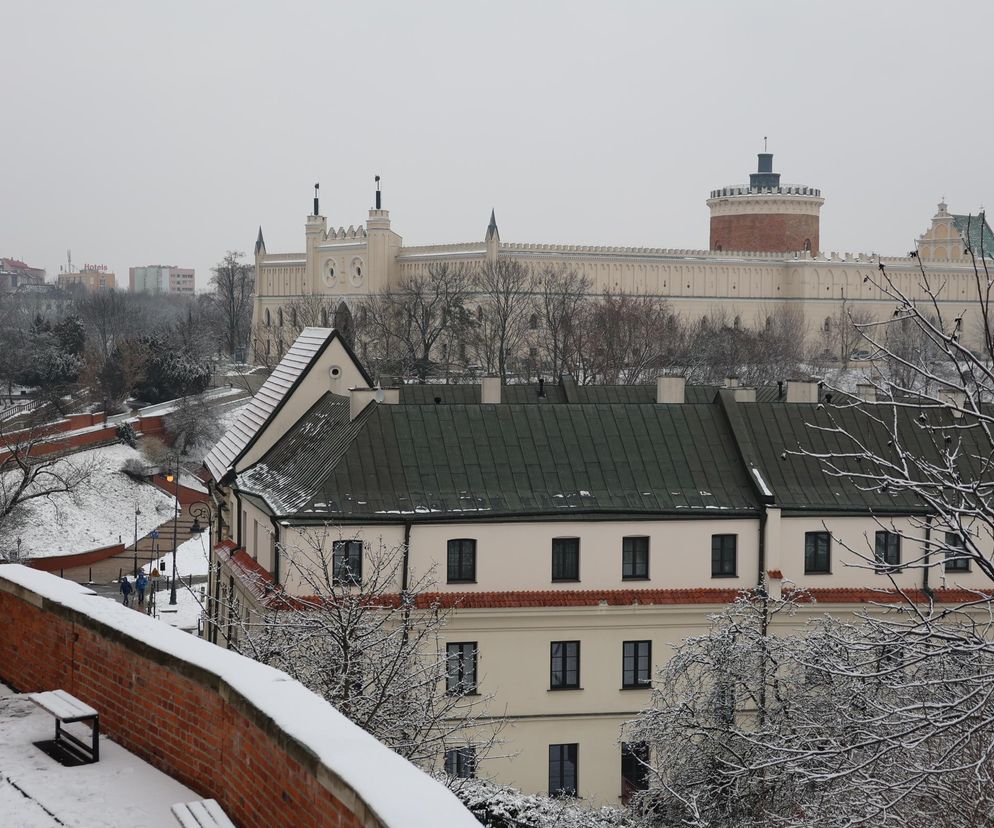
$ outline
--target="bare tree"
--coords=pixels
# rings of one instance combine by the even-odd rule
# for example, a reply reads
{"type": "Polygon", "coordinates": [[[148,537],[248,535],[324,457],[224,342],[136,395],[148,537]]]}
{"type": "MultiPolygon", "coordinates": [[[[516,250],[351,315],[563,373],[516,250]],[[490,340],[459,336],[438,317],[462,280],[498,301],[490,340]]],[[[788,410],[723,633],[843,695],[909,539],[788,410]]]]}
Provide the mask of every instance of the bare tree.
{"type": "Polygon", "coordinates": [[[243,354],[248,344],[251,325],[252,304],[251,300],[255,284],[254,267],[239,261],[244,253],[229,251],[221,262],[212,269],[213,300],[221,323],[221,337],[223,350],[233,358],[243,354]]]}
{"type": "Polygon", "coordinates": [[[533,288],[537,307],[535,314],[536,338],[552,376],[556,378],[575,362],[578,345],[578,325],[583,317],[583,308],[587,302],[592,283],[590,279],[571,267],[550,265],[545,267],[536,275],[533,288]]]}
{"type": "Polygon", "coordinates": [[[505,384],[511,374],[511,367],[519,358],[527,337],[529,318],[532,312],[531,281],[529,269],[516,259],[498,258],[483,265],[476,278],[476,296],[479,302],[475,323],[470,333],[470,340],[477,359],[488,373],[498,375],[505,384]]]}
{"type": "Polygon", "coordinates": [[[381,541],[365,542],[329,526],[304,531],[304,540],[299,546],[278,548],[286,567],[286,582],[294,582],[307,597],[273,596],[267,609],[247,619],[235,612],[237,631],[224,631],[243,653],[285,671],[336,706],[339,711],[405,757],[428,770],[437,770],[447,749],[472,746],[479,760],[495,742],[501,726],[500,718],[487,715],[488,696],[477,696],[476,653],[447,654],[443,632],[449,614],[432,595],[434,572],[411,573],[406,588],[401,590],[404,549],[388,547],[381,541]]]}
{"type": "Polygon", "coordinates": [[[395,288],[370,298],[363,306],[365,336],[379,345],[379,363],[391,367],[404,376],[412,375],[423,384],[431,372],[435,361],[441,359],[448,360],[451,343],[458,342],[467,323],[466,303],[474,278],[472,271],[463,265],[442,262],[429,264],[425,272],[408,276],[395,288]]]}
{"type": "Polygon", "coordinates": [[[684,641],[657,677],[650,706],[626,727],[624,738],[645,748],[642,754],[647,789],[637,797],[633,808],[645,824],[724,828],[786,826],[821,828],[862,825],[962,828],[989,823],[994,810],[989,752],[994,704],[984,688],[994,662],[989,651],[950,648],[963,629],[942,622],[928,635],[910,635],[898,616],[879,609],[853,621],[819,616],[791,632],[795,610],[810,599],[798,589],[775,601],[759,589],[715,616],[707,634],[684,641]]]}
{"type": "Polygon", "coordinates": [[[43,451],[43,445],[48,434],[44,426],[48,408],[34,414],[31,423],[14,428],[6,427],[0,420],[0,560],[10,560],[16,553],[16,528],[25,517],[25,507],[35,500],[55,498],[60,495],[71,495],[87,484],[93,472],[93,462],[43,451]]]}

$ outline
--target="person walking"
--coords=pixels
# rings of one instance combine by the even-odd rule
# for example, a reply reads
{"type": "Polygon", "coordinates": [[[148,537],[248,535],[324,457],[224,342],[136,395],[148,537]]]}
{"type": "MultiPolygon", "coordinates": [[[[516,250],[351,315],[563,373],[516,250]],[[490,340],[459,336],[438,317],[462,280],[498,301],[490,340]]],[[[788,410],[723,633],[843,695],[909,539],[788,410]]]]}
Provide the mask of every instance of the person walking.
{"type": "Polygon", "coordinates": [[[132,591],[132,586],[127,576],[123,576],[120,586],[120,590],[123,595],[123,604],[126,606],[130,606],[130,598],[132,591]]]}
{"type": "Polygon", "coordinates": [[[141,570],[137,576],[135,586],[138,598],[138,602],[139,606],[143,606],[145,602],[145,593],[148,583],[148,579],[143,569],[141,570]]]}

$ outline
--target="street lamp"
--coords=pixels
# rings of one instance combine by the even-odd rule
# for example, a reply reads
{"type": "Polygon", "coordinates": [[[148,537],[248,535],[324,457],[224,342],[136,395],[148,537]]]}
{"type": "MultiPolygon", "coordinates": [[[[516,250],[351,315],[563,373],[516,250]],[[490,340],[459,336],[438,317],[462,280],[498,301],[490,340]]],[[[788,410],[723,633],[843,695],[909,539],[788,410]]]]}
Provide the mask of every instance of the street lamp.
{"type": "Polygon", "coordinates": [[[134,554],[134,568],[133,575],[137,578],[138,550],[138,518],[141,514],[139,506],[136,501],[135,516],[135,530],[134,535],[135,539],[133,548],[134,554]]]}
{"type": "Polygon", "coordinates": [[[176,473],[171,472],[166,475],[167,482],[175,482],[174,503],[173,549],[172,574],[170,589],[169,605],[174,606],[177,604],[176,580],[177,576],[177,531],[179,504],[178,496],[179,492],[179,464],[177,455],[176,473]]]}
{"type": "Polygon", "coordinates": [[[220,542],[223,532],[223,514],[228,508],[223,500],[215,504],[213,510],[207,501],[199,501],[189,504],[188,509],[194,520],[190,530],[191,534],[198,534],[205,530],[200,523],[201,518],[205,519],[209,528],[213,521],[213,515],[217,517],[216,535],[211,536],[209,553],[213,574],[209,572],[208,587],[208,624],[210,625],[208,639],[217,644],[218,619],[220,610],[220,563],[214,564],[214,555],[216,544],[220,542]],[[213,580],[213,593],[211,589],[211,576],[213,580]]]}

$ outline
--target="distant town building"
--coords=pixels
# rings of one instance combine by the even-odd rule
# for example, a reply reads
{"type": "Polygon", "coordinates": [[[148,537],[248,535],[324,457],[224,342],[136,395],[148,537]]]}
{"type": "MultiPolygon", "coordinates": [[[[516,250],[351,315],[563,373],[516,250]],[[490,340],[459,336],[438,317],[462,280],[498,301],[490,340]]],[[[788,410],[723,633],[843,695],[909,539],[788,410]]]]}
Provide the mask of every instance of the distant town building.
{"type": "Polygon", "coordinates": [[[21,260],[9,258],[0,258],[0,291],[12,291],[23,287],[43,284],[46,275],[44,269],[31,267],[21,260]]]}
{"type": "Polygon", "coordinates": [[[82,269],[76,272],[70,271],[63,272],[58,275],[57,283],[60,288],[67,289],[78,285],[87,290],[116,289],[116,275],[108,269],[106,265],[85,265],[82,269]]]}
{"type": "Polygon", "coordinates": [[[149,266],[129,268],[129,291],[145,293],[169,293],[194,294],[195,274],[194,269],[171,266],[154,265],[149,266]]]}

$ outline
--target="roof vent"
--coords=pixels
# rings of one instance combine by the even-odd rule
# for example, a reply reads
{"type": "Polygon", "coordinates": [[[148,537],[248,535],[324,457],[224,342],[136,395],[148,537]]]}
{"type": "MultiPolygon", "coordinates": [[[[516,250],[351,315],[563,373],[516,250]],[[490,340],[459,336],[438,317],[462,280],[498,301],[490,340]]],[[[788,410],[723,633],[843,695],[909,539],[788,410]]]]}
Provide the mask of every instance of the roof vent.
{"type": "Polygon", "coordinates": [[[657,378],[657,386],[656,401],[658,404],[667,403],[674,403],[681,404],[685,402],[685,393],[686,379],[682,376],[662,376],[657,378]]]}
{"type": "Polygon", "coordinates": [[[735,388],[739,386],[739,378],[736,376],[730,376],[725,378],[724,385],[725,388],[735,388]]]}

